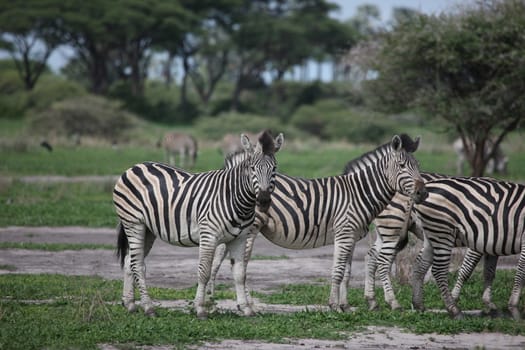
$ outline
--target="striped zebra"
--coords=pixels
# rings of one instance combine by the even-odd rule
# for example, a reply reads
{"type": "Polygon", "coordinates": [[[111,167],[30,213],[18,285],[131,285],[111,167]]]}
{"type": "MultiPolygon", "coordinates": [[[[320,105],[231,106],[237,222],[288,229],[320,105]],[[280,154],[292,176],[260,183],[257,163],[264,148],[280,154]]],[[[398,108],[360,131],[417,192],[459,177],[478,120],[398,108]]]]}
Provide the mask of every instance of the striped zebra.
{"type": "Polygon", "coordinates": [[[126,171],[116,183],[113,194],[113,198],[119,220],[118,233],[118,254],[124,273],[123,304],[130,311],[137,309],[134,300],[134,286],[140,291],[141,305],[147,315],[154,315],[154,308],[146,289],[144,260],[157,237],[171,244],[185,247],[199,245],[198,286],[195,298],[195,308],[199,318],[207,318],[204,299],[206,285],[209,279],[212,261],[217,244],[227,243],[234,261],[233,274],[236,286],[237,298],[240,310],[247,316],[254,313],[247,301],[245,282],[244,255],[247,234],[254,222],[256,205],[264,209],[269,206],[274,185],[276,162],[274,154],[278,151],[283,143],[284,138],[282,133],[274,139],[268,132],[263,132],[254,148],[245,134],[241,136],[243,146],[251,154],[244,161],[230,168],[194,174],[159,163],[149,162],[136,165],[126,171]]]}
{"type": "MultiPolygon", "coordinates": [[[[272,201],[267,213],[257,210],[255,230],[260,232],[270,241],[284,248],[297,249],[307,249],[334,244],[334,253],[329,304],[332,310],[347,310],[349,305],[347,299],[347,283],[350,277],[351,261],[355,243],[366,235],[370,223],[386,206],[397,191],[413,197],[417,201],[423,200],[426,195],[424,184],[420,176],[418,164],[412,154],[417,150],[419,139],[413,140],[406,135],[395,135],[391,141],[364,155],[348,163],[345,168],[344,175],[315,179],[303,179],[280,174],[276,175],[275,189],[272,195],[272,201]]],[[[214,263],[211,281],[213,281],[227,250],[218,248],[214,263]]],[[[255,235],[249,238],[247,257],[250,256],[255,235]]]]}
{"type": "MultiPolygon", "coordinates": [[[[520,254],[513,289],[507,306],[515,319],[519,319],[518,302],[525,278],[525,238],[525,185],[488,178],[446,177],[438,177],[425,183],[429,193],[427,200],[414,206],[412,213],[413,218],[424,235],[424,245],[416,260],[412,279],[413,287],[413,304],[416,309],[423,310],[423,281],[426,273],[431,266],[433,275],[440,290],[447,310],[452,317],[461,318],[462,314],[455,301],[463,282],[470,274],[482,255],[486,256],[484,299],[486,303],[490,302],[490,289],[498,256],[520,254]],[[451,249],[457,245],[464,246],[470,249],[466,257],[466,262],[460,271],[460,277],[452,295],[448,287],[448,270],[450,262],[451,249]]],[[[403,244],[407,238],[407,230],[400,232],[399,241],[403,244]]]]}
{"type": "MultiPolygon", "coordinates": [[[[385,300],[393,310],[402,308],[395,296],[390,277],[391,267],[400,248],[399,243],[401,232],[410,231],[420,240],[424,240],[423,230],[413,218],[406,214],[411,210],[414,203],[407,196],[397,193],[384,211],[380,213],[374,221],[376,240],[370,248],[366,258],[367,273],[365,275],[365,297],[368,302],[370,310],[376,310],[378,306],[375,296],[375,277],[378,270],[383,286],[385,300]]],[[[480,260],[484,255],[484,275],[485,285],[482,300],[491,312],[495,312],[496,307],[492,301],[492,293],[491,289],[498,257],[483,254],[468,248],[464,258],[452,294],[454,300],[458,300],[463,284],[470,276],[480,260]]],[[[450,178],[445,175],[422,172],[421,176],[426,182],[441,178],[450,178]]],[[[456,245],[461,246],[462,242],[457,240],[456,245]]]]}
{"type": "Polygon", "coordinates": [[[184,167],[192,168],[195,163],[197,155],[198,147],[196,139],[192,136],[188,134],[180,132],[170,132],[165,134],[162,140],[161,145],[165,152],[167,162],[173,166],[177,165],[175,160],[178,156],[179,167],[186,168],[184,167]]]}

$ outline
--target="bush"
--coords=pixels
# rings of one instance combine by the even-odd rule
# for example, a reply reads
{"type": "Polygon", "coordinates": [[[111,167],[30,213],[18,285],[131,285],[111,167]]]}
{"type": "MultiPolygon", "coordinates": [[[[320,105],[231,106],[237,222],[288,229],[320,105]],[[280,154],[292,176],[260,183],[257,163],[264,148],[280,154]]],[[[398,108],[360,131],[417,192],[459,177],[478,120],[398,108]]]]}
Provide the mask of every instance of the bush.
{"type": "Polygon", "coordinates": [[[105,98],[92,95],[86,95],[84,96],[76,97],[55,103],[49,108],[32,116],[29,122],[29,127],[31,132],[47,135],[52,137],[56,136],[77,137],[89,136],[114,141],[118,140],[123,133],[135,125],[136,117],[122,109],[119,103],[105,99],[105,98]]]}
{"type": "Polygon", "coordinates": [[[37,111],[42,111],[50,107],[53,103],[78,96],[86,95],[88,93],[83,86],[76,82],[54,75],[49,74],[41,77],[37,84],[32,91],[29,92],[28,101],[28,107],[36,110],[37,111]]]}
{"type": "Polygon", "coordinates": [[[27,105],[27,94],[24,88],[24,86],[16,70],[12,69],[2,69],[0,76],[0,117],[5,118],[14,118],[23,116],[25,110],[27,105]]]}
{"type": "Polygon", "coordinates": [[[231,113],[226,113],[215,117],[202,117],[198,119],[195,125],[196,130],[204,137],[211,139],[218,140],[228,133],[254,132],[255,133],[259,132],[265,129],[271,129],[274,133],[283,132],[286,134],[294,134],[294,131],[289,128],[283,126],[277,118],[274,118],[251,114],[231,113]]]}
{"type": "Polygon", "coordinates": [[[383,115],[358,108],[350,108],[345,101],[338,99],[324,99],[311,106],[301,106],[292,116],[290,123],[295,127],[326,140],[346,139],[351,142],[358,143],[377,143],[383,141],[386,135],[395,132],[395,124],[383,115]]]}

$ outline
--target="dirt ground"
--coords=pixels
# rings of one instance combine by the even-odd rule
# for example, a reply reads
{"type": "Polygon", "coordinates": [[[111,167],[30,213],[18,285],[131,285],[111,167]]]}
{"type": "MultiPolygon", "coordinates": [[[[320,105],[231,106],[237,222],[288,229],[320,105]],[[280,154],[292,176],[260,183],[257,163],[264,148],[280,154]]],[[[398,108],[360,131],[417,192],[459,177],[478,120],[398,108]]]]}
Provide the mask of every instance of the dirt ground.
{"type": "MultiPolygon", "coordinates": [[[[397,328],[377,327],[368,327],[365,331],[348,334],[348,339],[343,341],[329,341],[310,339],[290,339],[288,344],[280,344],[226,340],[219,343],[208,343],[192,348],[197,350],[214,349],[257,349],[261,350],[278,349],[369,349],[387,348],[406,349],[473,349],[477,348],[494,349],[525,348],[525,336],[512,336],[495,333],[459,334],[453,336],[433,334],[418,335],[409,333],[397,328]]],[[[282,284],[313,283],[327,283],[330,277],[332,246],[308,250],[288,250],[273,245],[260,236],[256,241],[253,256],[286,256],[288,259],[266,260],[252,260],[248,267],[248,283],[251,290],[266,291],[279,288],[282,284]]],[[[0,273],[55,273],[69,275],[95,275],[110,279],[122,279],[122,273],[114,252],[109,250],[86,250],[53,252],[17,249],[0,250],[0,273]],[[1,270],[5,266],[15,267],[12,269],[1,270]]],[[[181,288],[189,287],[196,284],[197,248],[183,248],[171,246],[161,241],[157,241],[146,261],[147,267],[147,281],[150,286],[181,288]]],[[[116,232],[112,229],[97,229],[78,227],[0,227],[0,242],[95,243],[116,245],[116,232]]],[[[352,267],[352,285],[360,287],[364,285],[365,258],[368,247],[368,239],[364,239],[356,246],[352,267]]],[[[306,309],[326,309],[326,306],[312,305],[297,307],[282,305],[267,305],[256,301],[257,312],[296,312],[306,309]]],[[[233,284],[229,264],[224,263],[218,275],[218,283],[233,284]]],[[[159,306],[174,309],[186,309],[188,305],[183,301],[158,301],[159,306]]],[[[218,305],[219,310],[225,309],[236,310],[235,301],[221,301],[218,305]]],[[[102,350],[116,350],[112,345],[101,345],[102,350]]],[[[146,347],[153,350],[168,349],[169,347],[146,347]]]]}

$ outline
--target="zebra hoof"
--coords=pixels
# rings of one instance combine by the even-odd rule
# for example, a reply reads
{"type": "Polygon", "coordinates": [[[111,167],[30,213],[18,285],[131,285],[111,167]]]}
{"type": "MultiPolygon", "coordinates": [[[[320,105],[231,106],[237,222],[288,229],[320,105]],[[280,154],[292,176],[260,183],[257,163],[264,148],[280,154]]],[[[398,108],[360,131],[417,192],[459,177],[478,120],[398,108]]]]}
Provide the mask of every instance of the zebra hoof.
{"type": "Polygon", "coordinates": [[[243,310],[243,315],[247,317],[252,317],[256,315],[255,311],[251,308],[247,308],[243,310]]]}
{"type": "Polygon", "coordinates": [[[330,303],[329,306],[330,310],[334,312],[341,312],[341,309],[338,304],[334,303],[330,303]]]}
{"type": "Polygon", "coordinates": [[[205,311],[200,311],[202,312],[197,312],[197,319],[202,320],[207,320],[208,318],[208,313],[205,311]]]}
{"type": "Polygon", "coordinates": [[[413,304],[412,306],[413,310],[414,310],[418,312],[425,312],[426,310],[424,306],[422,305],[417,305],[413,304]]]}
{"type": "Polygon", "coordinates": [[[352,310],[351,306],[348,304],[341,304],[339,307],[340,311],[344,313],[351,312],[352,310]]]}
{"type": "Polygon", "coordinates": [[[137,312],[138,308],[138,306],[133,302],[126,303],[124,302],[121,304],[126,308],[129,313],[132,313],[137,312]]]}
{"type": "Polygon", "coordinates": [[[458,309],[460,308],[455,307],[449,310],[449,315],[450,315],[452,319],[457,320],[462,320],[465,318],[463,313],[458,309]]]}
{"type": "Polygon", "coordinates": [[[391,308],[394,311],[403,311],[403,307],[398,303],[396,302],[397,303],[392,303],[391,308]]]}
{"type": "Polygon", "coordinates": [[[371,311],[377,311],[379,310],[379,306],[375,298],[367,298],[368,306],[368,310],[371,311]]]}
{"type": "Polygon", "coordinates": [[[145,311],[145,315],[149,317],[155,317],[157,316],[154,308],[150,308],[146,310],[145,311]]]}
{"type": "Polygon", "coordinates": [[[509,311],[512,317],[515,321],[520,321],[521,319],[521,314],[518,308],[519,307],[509,307],[509,311]]]}

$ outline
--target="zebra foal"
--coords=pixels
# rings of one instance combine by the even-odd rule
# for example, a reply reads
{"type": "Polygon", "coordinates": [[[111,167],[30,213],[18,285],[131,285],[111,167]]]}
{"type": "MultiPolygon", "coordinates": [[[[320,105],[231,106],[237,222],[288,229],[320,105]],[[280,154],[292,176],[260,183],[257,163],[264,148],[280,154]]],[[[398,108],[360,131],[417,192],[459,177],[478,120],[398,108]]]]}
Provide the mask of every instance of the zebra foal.
{"type": "MultiPolygon", "coordinates": [[[[462,283],[470,274],[481,257],[486,255],[484,301],[492,310],[496,307],[490,302],[491,294],[490,286],[493,278],[498,256],[520,254],[515,280],[508,304],[509,309],[515,319],[521,318],[518,308],[520,294],[525,278],[525,185],[487,178],[453,177],[431,174],[434,178],[426,183],[429,195],[425,201],[415,205],[411,215],[424,239],[424,245],[417,258],[412,278],[413,290],[413,304],[416,309],[423,310],[423,281],[427,270],[432,266],[432,273],[440,290],[447,310],[452,317],[459,318],[463,316],[456,303],[462,283]],[[453,294],[448,290],[448,272],[452,247],[460,245],[469,248],[453,294]]],[[[397,240],[404,243],[407,238],[407,230],[401,230],[397,240]]]]}
{"type": "Polygon", "coordinates": [[[282,145],[284,138],[282,133],[274,139],[268,132],[263,132],[254,148],[245,134],[241,136],[243,147],[251,154],[245,160],[230,168],[194,174],[159,163],[149,162],[136,165],[124,172],[115,185],[113,199],[119,220],[118,233],[118,253],[124,272],[123,305],[130,311],[135,311],[134,290],[135,284],[140,292],[141,305],[147,315],[154,315],[153,304],[146,290],[144,260],[157,237],[171,244],[182,246],[199,246],[198,284],[195,300],[195,308],[199,318],[207,318],[204,299],[206,285],[209,279],[211,266],[216,246],[221,243],[227,244],[232,253],[233,265],[233,273],[239,307],[245,315],[252,315],[253,311],[247,301],[245,282],[245,268],[243,262],[247,232],[253,224],[256,204],[264,209],[269,206],[274,185],[276,164],[275,155],[282,145]]]}
{"type": "MultiPolygon", "coordinates": [[[[395,135],[391,141],[363,155],[347,164],[343,175],[316,179],[305,179],[283,175],[278,173],[270,207],[266,212],[257,209],[254,232],[259,231],[270,241],[284,248],[297,249],[307,249],[334,244],[334,253],[329,304],[332,310],[347,310],[349,306],[347,299],[347,282],[350,276],[351,262],[355,243],[366,235],[370,223],[386,206],[397,191],[412,197],[417,201],[423,200],[426,195],[424,184],[420,176],[418,164],[412,154],[418,149],[419,139],[414,141],[406,135],[395,135]]],[[[218,249],[212,272],[212,283],[226,253],[226,249],[218,249]]],[[[250,256],[255,234],[248,238],[247,255],[250,256]]]]}

